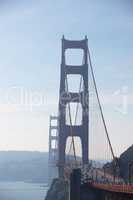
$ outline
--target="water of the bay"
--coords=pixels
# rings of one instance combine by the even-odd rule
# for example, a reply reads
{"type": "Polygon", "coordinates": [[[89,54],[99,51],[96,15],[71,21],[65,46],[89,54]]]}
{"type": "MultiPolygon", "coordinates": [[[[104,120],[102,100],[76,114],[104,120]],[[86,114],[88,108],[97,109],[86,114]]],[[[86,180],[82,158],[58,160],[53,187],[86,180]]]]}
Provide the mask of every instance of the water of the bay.
{"type": "Polygon", "coordinates": [[[43,184],[23,183],[25,182],[0,182],[0,200],[44,200],[46,193],[48,189],[48,187],[43,184]]]}

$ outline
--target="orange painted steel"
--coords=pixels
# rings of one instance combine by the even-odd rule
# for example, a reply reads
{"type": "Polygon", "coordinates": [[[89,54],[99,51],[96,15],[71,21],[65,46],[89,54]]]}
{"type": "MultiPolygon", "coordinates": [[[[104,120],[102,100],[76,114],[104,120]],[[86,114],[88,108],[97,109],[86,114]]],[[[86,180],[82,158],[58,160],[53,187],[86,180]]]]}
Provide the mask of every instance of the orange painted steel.
{"type": "Polygon", "coordinates": [[[119,193],[133,194],[133,185],[128,185],[124,184],[126,185],[122,184],[123,185],[115,184],[109,184],[97,183],[93,182],[88,184],[90,185],[88,186],[92,186],[91,187],[107,191],[119,193]]]}

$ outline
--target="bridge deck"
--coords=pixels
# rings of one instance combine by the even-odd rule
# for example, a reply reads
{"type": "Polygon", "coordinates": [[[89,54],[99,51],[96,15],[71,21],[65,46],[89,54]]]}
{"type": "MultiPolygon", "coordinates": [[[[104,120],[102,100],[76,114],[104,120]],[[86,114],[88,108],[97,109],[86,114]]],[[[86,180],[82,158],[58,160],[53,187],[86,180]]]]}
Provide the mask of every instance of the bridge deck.
{"type": "Polygon", "coordinates": [[[107,191],[112,192],[118,193],[133,194],[133,185],[127,185],[121,184],[123,185],[114,184],[110,184],[96,183],[89,183],[89,187],[90,185],[91,187],[107,191]]]}

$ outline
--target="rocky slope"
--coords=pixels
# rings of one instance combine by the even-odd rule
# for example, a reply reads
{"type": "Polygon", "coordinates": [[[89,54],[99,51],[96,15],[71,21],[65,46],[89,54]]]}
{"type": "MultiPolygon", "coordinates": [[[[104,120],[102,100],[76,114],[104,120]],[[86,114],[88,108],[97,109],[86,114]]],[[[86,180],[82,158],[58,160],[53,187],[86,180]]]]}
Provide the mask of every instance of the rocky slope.
{"type": "MultiPolygon", "coordinates": [[[[129,163],[133,162],[133,145],[126,150],[126,151],[121,154],[119,158],[117,158],[117,162],[119,167],[117,170],[117,175],[119,175],[126,181],[128,181],[129,165],[129,163]]],[[[104,167],[106,171],[107,172],[111,174],[113,174],[113,172],[114,160],[113,162],[105,164],[104,167]]],[[[133,177],[133,174],[132,175],[133,177]]]]}
{"type": "Polygon", "coordinates": [[[120,163],[120,169],[121,175],[127,182],[128,178],[128,175],[129,163],[133,161],[133,145],[127,149],[124,153],[122,153],[119,159],[120,163]]]}
{"type": "Polygon", "coordinates": [[[49,190],[48,190],[45,200],[68,200],[69,198],[69,189],[68,182],[62,179],[54,179],[49,190]]]}

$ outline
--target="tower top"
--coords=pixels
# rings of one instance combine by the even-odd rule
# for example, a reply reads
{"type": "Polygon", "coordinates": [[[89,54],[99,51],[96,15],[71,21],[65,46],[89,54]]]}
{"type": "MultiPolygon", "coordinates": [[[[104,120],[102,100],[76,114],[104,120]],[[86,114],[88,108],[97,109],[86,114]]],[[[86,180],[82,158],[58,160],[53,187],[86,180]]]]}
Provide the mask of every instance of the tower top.
{"type": "Polygon", "coordinates": [[[63,49],[70,49],[68,48],[73,49],[87,49],[88,45],[88,40],[86,35],[85,38],[81,40],[71,40],[65,39],[64,35],[63,34],[62,41],[62,45],[63,49]]]}

